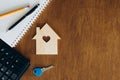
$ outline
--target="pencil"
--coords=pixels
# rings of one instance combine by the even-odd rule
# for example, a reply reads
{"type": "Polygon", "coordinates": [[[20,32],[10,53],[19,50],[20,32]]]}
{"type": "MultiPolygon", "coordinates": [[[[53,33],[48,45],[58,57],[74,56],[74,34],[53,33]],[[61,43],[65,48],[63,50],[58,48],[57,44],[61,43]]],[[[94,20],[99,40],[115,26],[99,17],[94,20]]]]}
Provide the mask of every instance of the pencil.
{"type": "Polygon", "coordinates": [[[13,28],[25,18],[31,14],[38,8],[40,4],[37,4],[29,11],[22,17],[17,21],[10,27],[7,29],[10,30],[13,28]]]}
{"type": "Polygon", "coordinates": [[[1,14],[0,17],[1,18],[8,16],[12,14],[14,14],[22,11],[26,8],[30,6],[28,6],[26,7],[20,8],[6,13],[5,14],[1,14]]]}

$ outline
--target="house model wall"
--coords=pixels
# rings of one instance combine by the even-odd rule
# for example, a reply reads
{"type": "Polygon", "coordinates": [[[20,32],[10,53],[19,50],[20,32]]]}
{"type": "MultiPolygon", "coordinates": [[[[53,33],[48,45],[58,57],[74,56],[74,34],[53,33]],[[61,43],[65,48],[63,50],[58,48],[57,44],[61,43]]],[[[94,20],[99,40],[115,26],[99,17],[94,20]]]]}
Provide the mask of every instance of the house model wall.
{"type": "Polygon", "coordinates": [[[36,54],[39,55],[57,55],[58,53],[58,40],[61,39],[54,31],[48,24],[45,24],[41,30],[38,26],[36,29],[37,32],[33,39],[36,39],[36,54]]]}

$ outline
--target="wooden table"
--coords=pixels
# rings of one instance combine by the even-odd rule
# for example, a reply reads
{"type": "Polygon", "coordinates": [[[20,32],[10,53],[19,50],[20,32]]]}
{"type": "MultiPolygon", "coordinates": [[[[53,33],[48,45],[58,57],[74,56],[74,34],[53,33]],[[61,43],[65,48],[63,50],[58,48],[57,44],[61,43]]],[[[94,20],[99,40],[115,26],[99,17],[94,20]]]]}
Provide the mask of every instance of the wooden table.
{"type": "Polygon", "coordinates": [[[53,0],[40,16],[38,18],[31,28],[21,40],[17,46],[16,49],[22,53],[25,56],[30,59],[31,63],[31,65],[21,79],[22,80],[120,80],[120,0],[53,0]],[[36,33],[36,27],[38,26],[42,27],[45,23],[48,23],[56,32],[61,38],[61,40],[59,40],[59,55],[55,56],[37,56],[35,53],[35,45],[36,41],[31,39],[33,38],[33,37],[36,33]],[[39,67],[46,66],[50,65],[51,64],[55,65],[55,68],[45,72],[41,77],[35,77],[32,73],[32,69],[35,67],[39,67]]]}

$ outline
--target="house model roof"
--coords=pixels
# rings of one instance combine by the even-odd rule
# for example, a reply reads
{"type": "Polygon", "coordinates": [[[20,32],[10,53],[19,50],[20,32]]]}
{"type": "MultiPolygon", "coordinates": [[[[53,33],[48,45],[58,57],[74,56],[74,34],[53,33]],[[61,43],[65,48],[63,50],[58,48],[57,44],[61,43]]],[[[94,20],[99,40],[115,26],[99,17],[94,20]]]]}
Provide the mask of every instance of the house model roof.
{"type": "Polygon", "coordinates": [[[37,27],[36,30],[36,36],[32,39],[35,39],[39,37],[40,36],[50,36],[55,39],[61,39],[55,32],[48,24],[45,24],[40,30],[40,27],[37,27]]]}

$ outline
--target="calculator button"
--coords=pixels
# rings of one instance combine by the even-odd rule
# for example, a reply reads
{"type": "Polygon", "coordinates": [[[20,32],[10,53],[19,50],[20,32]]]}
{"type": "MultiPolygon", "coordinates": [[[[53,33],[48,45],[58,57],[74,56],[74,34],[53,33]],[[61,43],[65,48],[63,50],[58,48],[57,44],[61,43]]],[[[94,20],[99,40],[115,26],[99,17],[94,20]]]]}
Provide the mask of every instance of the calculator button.
{"type": "Polygon", "coordinates": [[[21,72],[21,68],[20,67],[16,65],[12,65],[11,68],[12,72],[15,72],[13,73],[19,74],[21,72]]]}
{"type": "Polygon", "coordinates": [[[3,53],[0,52],[0,59],[2,57],[3,53]]]}
{"type": "Polygon", "coordinates": [[[8,56],[9,54],[10,53],[6,52],[5,55],[8,56]]]}
{"type": "Polygon", "coordinates": [[[6,59],[3,57],[2,56],[1,61],[4,61],[6,59]]]}
{"type": "Polygon", "coordinates": [[[0,51],[3,52],[5,51],[5,48],[1,48],[0,51]]]}
{"type": "Polygon", "coordinates": [[[9,69],[6,73],[6,75],[10,76],[12,73],[11,69],[10,71],[9,69]]]}
{"type": "Polygon", "coordinates": [[[12,62],[14,61],[7,59],[4,61],[4,65],[8,67],[10,67],[12,62]]]}
{"type": "Polygon", "coordinates": [[[0,63],[5,64],[7,60],[5,57],[3,57],[0,59],[0,63]]]}
{"type": "Polygon", "coordinates": [[[4,53],[5,57],[9,58],[12,54],[13,53],[8,51],[4,53]]]}
{"type": "Polygon", "coordinates": [[[9,65],[9,62],[7,60],[6,64],[9,65]]]}
{"type": "Polygon", "coordinates": [[[5,55],[7,57],[9,57],[10,53],[8,52],[6,52],[5,55]]]}
{"type": "Polygon", "coordinates": [[[2,67],[2,64],[0,62],[0,67],[2,67]]]}
{"type": "Polygon", "coordinates": [[[10,56],[10,59],[14,59],[14,56],[10,56]]]}
{"type": "Polygon", "coordinates": [[[7,80],[9,78],[5,75],[0,79],[5,80],[7,80]]]}
{"type": "Polygon", "coordinates": [[[15,64],[19,66],[24,66],[25,64],[25,62],[21,61],[19,58],[15,60],[15,64]]]}
{"type": "Polygon", "coordinates": [[[0,52],[0,59],[2,57],[4,53],[2,52],[0,52]]]}
{"type": "Polygon", "coordinates": [[[16,61],[15,59],[15,64],[22,67],[23,66],[25,66],[27,62],[26,60],[20,57],[17,57],[16,61]]]}
{"type": "Polygon", "coordinates": [[[19,67],[17,65],[13,64],[12,66],[11,64],[11,69],[17,71],[19,71],[19,67]]]}
{"type": "Polygon", "coordinates": [[[0,70],[4,72],[7,70],[7,67],[3,66],[0,70]]]}
{"type": "Polygon", "coordinates": [[[14,55],[14,52],[12,56],[11,54],[9,57],[12,61],[13,60],[17,57],[14,55]]]}
{"type": "Polygon", "coordinates": [[[3,74],[2,71],[1,73],[0,71],[0,78],[3,74]]]}
{"type": "Polygon", "coordinates": [[[12,70],[14,68],[16,67],[13,65],[11,65],[12,70]]]}
{"type": "Polygon", "coordinates": [[[17,78],[17,74],[14,74],[14,72],[11,76],[12,79],[15,80],[17,78]]]}

